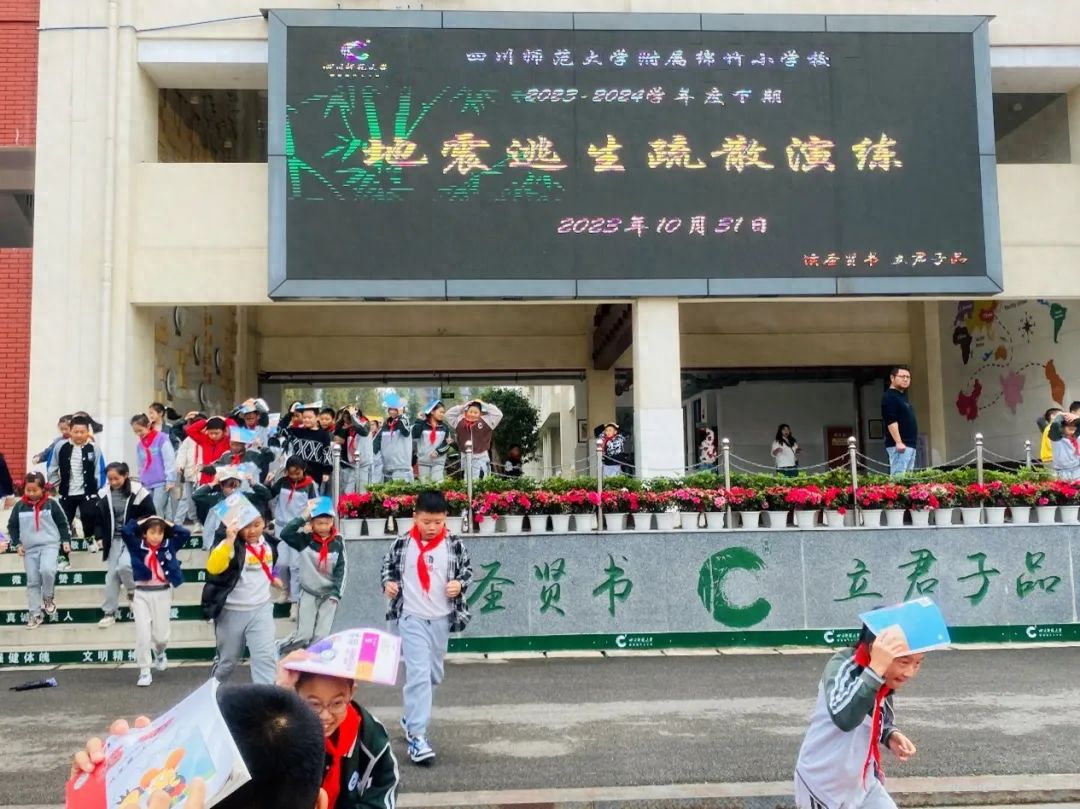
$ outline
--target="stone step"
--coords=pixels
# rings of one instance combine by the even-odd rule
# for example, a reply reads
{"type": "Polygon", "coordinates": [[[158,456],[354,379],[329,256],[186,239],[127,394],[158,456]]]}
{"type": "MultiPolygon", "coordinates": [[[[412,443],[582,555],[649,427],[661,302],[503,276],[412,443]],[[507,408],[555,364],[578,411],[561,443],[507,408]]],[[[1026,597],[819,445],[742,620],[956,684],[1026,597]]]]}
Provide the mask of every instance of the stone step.
{"type": "MultiPolygon", "coordinates": [[[[56,593],[56,603],[67,609],[97,607],[103,602],[105,589],[103,585],[69,586],[58,586],[56,593]]],[[[14,609],[26,610],[26,594],[25,587],[16,587],[0,587],[0,612],[14,609]]],[[[173,605],[199,604],[202,588],[198,583],[183,585],[173,591],[173,605]]],[[[128,606],[128,601],[121,592],[120,606],[128,606]]]]}
{"type": "MultiPolygon", "coordinates": [[[[107,564],[101,557],[101,553],[91,553],[83,551],[73,551],[70,556],[70,573],[90,571],[105,571],[107,564]]],[[[13,552],[0,554],[0,587],[5,586],[9,579],[9,574],[20,574],[24,572],[24,566],[23,559],[13,552]]],[[[179,552],[178,556],[182,566],[191,570],[205,568],[208,551],[200,549],[193,549],[189,548],[179,552]]]]}
{"type": "MultiPolygon", "coordinates": [[[[46,647],[39,644],[29,645],[20,650],[0,652],[0,670],[27,667],[58,666],[68,664],[81,665],[132,665],[135,661],[132,636],[127,642],[118,644],[56,644],[46,647]]],[[[168,647],[169,662],[192,661],[211,661],[215,653],[213,640],[183,641],[175,640],[175,634],[168,647]]],[[[63,677],[79,676],[75,671],[65,674],[43,675],[41,676],[55,676],[63,683],[63,677]]],[[[36,632],[25,632],[29,636],[34,636],[36,632]]]]}
{"type": "MultiPolygon", "coordinates": [[[[34,630],[27,630],[24,624],[0,625],[0,648],[5,654],[14,653],[49,651],[56,649],[96,650],[101,649],[130,649],[134,642],[134,626],[130,621],[119,622],[111,627],[101,628],[96,626],[101,611],[97,611],[92,625],[76,623],[48,623],[34,630]]],[[[171,641],[214,647],[213,628],[210,623],[202,620],[180,620],[172,622],[171,641]]],[[[275,636],[280,639],[289,636],[296,624],[287,618],[279,618],[275,620],[276,629],[275,636]]]]}

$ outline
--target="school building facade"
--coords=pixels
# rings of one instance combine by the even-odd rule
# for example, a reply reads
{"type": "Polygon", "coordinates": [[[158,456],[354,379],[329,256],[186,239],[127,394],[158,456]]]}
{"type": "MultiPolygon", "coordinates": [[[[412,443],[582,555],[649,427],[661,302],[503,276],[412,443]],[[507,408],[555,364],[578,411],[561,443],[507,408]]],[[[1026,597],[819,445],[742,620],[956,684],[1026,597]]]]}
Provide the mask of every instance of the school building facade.
{"type": "MultiPolygon", "coordinates": [[[[350,301],[272,301],[269,279],[268,36],[264,4],[246,0],[90,0],[78,3],[42,0],[38,49],[34,233],[27,431],[31,448],[50,440],[58,414],[84,408],[104,423],[109,457],[132,457],[127,419],[155,398],[185,409],[221,410],[259,390],[272,400],[288,382],[478,380],[564,388],[546,404],[548,467],[589,457],[593,424],[631,420],[640,474],[671,474],[694,462],[698,426],[730,436],[744,457],[768,466],[768,445],[778,422],[790,423],[813,461],[823,461],[848,429],[874,458],[881,456],[878,403],[885,371],[895,363],[911,364],[926,463],[943,463],[965,452],[977,430],[1000,455],[1019,458],[1036,416],[1053,403],[1080,397],[1080,312],[1069,314],[1080,294],[1080,231],[1073,222],[1080,198],[1080,8],[1053,0],[956,0],[950,14],[989,15],[1003,290],[994,296],[900,295],[702,298],[678,293],[546,300],[350,301]]],[[[768,11],[785,14],[935,15],[942,5],[932,0],[777,0],[768,11]]],[[[687,0],[677,6],[630,0],[573,0],[544,10],[628,13],[712,11],[709,4],[687,0]]],[[[422,3],[424,11],[530,11],[528,3],[459,1],[422,3]]],[[[292,0],[289,9],[397,9],[421,4],[292,0]]],[[[0,160],[13,143],[6,108],[0,105],[0,160]]],[[[725,4],[724,14],[758,13],[761,5],[739,0],[725,4]]],[[[7,9],[35,4],[0,3],[0,38],[7,9]]],[[[0,361],[0,375],[19,357],[17,350],[0,361]]],[[[25,288],[17,280],[4,283],[10,296],[25,288]]],[[[7,251],[0,249],[0,271],[7,280],[7,251]]],[[[4,448],[26,453],[25,445],[13,440],[4,448]]],[[[33,119],[19,138],[34,138],[33,119]]]]}

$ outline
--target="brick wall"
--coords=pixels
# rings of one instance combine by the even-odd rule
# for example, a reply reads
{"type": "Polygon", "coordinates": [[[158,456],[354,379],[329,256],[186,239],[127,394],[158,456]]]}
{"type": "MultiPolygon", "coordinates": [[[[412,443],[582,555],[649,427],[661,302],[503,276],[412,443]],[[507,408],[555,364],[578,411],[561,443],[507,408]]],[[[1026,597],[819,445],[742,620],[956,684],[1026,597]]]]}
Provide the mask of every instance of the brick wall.
{"type": "MultiPolygon", "coordinates": [[[[32,251],[28,249],[0,249],[0,384],[5,414],[0,420],[0,451],[5,457],[13,476],[20,477],[25,471],[27,432],[30,338],[30,313],[32,290],[32,251]]],[[[34,145],[36,134],[36,109],[38,42],[38,0],[0,0],[0,147],[34,145]]]]}
{"type": "Polygon", "coordinates": [[[25,470],[27,432],[30,316],[32,261],[32,251],[28,249],[0,249],[0,288],[4,293],[0,298],[0,389],[4,403],[4,417],[0,419],[0,452],[4,455],[13,476],[20,477],[25,470]]]}
{"type": "Polygon", "coordinates": [[[38,19],[38,0],[0,0],[0,147],[14,145],[27,146],[35,144],[36,122],[36,110],[38,19]]]}

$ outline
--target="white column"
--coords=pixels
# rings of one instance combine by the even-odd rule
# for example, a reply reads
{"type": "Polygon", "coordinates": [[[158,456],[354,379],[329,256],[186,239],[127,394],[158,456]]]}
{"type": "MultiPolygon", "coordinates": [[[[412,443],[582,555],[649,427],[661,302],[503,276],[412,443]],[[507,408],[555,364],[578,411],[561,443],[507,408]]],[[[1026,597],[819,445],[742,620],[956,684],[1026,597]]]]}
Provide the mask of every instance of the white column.
{"type": "Polygon", "coordinates": [[[613,368],[605,370],[588,369],[586,373],[587,407],[579,418],[587,418],[588,436],[586,443],[590,474],[595,475],[599,474],[597,463],[593,430],[598,425],[615,420],[615,372],[613,368]]]}
{"type": "Polygon", "coordinates": [[[676,298],[640,299],[634,302],[633,323],[633,361],[634,429],[636,474],[641,477],[681,475],[685,469],[685,445],[681,390],[681,362],[679,304],[676,298]]]}

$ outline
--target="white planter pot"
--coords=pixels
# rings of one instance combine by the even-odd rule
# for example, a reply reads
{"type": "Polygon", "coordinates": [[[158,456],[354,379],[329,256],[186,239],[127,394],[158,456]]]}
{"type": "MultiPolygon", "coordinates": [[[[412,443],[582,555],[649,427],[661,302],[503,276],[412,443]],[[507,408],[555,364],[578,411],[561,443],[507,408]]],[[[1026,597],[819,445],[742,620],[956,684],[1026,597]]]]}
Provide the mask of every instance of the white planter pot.
{"type": "Polygon", "coordinates": [[[934,525],[938,527],[950,527],[953,523],[955,509],[951,507],[941,508],[933,509],[933,515],[934,525]]]}
{"type": "Polygon", "coordinates": [[[347,539],[357,539],[362,536],[363,522],[361,519],[342,519],[340,522],[340,529],[342,538],[347,539]]]}
{"type": "Polygon", "coordinates": [[[749,530],[759,529],[761,513],[760,511],[742,511],[737,513],[739,514],[740,527],[749,530]]]}
{"type": "Polygon", "coordinates": [[[383,518],[365,518],[363,521],[367,537],[383,537],[387,536],[386,527],[386,520],[383,518]]]}
{"type": "Polygon", "coordinates": [[[598,530],[596,513],[589,514],[579,514],[573,515],[573,532],[585,532],[598,530]]]}
{"type": "Polygon", "coordinates": [[[568,514],[550,514],[551,528],[551,532],[556,533],[568,533],[570,530],[570,523],[572,515],[568,514]]]}
{"type": "Polygon", "coordinates": [[[863,526],[867,528],[880,528],[882,523],[881,521],[882,509],[862,509],[863,526]]]}
{"type": "Polygon", "coordinates": [[[764,519],[764,527],[772,529],[782,529],[787,527],[788,511],[766,511],[762,511],[762,515],[764,519]]]}
{"type": "Polygon", "coordinates": [[[724,528],[725,516],[725,512],[704,512],[707,530],[721,530],[724,528]]]}
{"type": "Polygon", "coordinates": [[[656,528],[659,531],[671,531],[675,530],[676,520],[679,515],[675,512],[661,512],[654,515],[656,528]]]}
{"type": "Polygon", "coordinates": [[[795,510],[795,515],[796,527],[802,529],[810,529],[816,527],[818,518],[818,510],[795,510]]]}
{"type": "Polygon", "coordinates": [[[986,525],[1005,525],[1005,514],[1007,509],[1004,507],[985,507],[986,517],[986,525]]]}
{"type": "MultiPolygon", "coordinates": [[[[1041,525],[1051,525],[1057,516],[1057,509],[1056,505],[1036,505],[1035,510],[1035,521],[1041,525]]],[[[1077,509],[1076,505],[1071,505],[1071,507],[1064,507],[1068,508],[1077,509]]],[[[1064,515],[1061,522],[1065,523],[1064,515]]],[[[1076,517],[1076,511],[1071,513],[1076,517]]]]}
{"type": "Polygon", "coordinates": [[[639,532],[650,531],[652,528],[653,520],[652,522],[653,515],[650,513],[632,513],[633,530],[639,532]]]}
{"type": "Polygon", "coordinates": [[[1065,506],[1060,506],[1061,522],[1065,524],[1077,524],[1080,520],[1080,505],[1067,505],[1065,506]]]}
{"type": "Polygon", "coordinates": [[[401,535],[410,531],[414,522],[414,518],[410,517],[395,517],[395,530],[397,535],[401,535]]]}
{"type": "Polygon", "coordinates": [[[846,514],[842,514],[839,510],[829,509],[824,512],[826,525],[830,528],[841,528],[845,527],[845,518],[846,514]]]}
{"type": "Polygon", "coordinates": [[[455,535],[461,535],[463,526],[463,516],[448,516],[446,519],[446,525],[449,533],[455,535]]]}
{"type": "Polygon", "coordinates": [[[1011,520],[1014,525],[1029,524],[1031,521],[1031,507],[1025,506],[1010,506],[1009,509],[1011,520]]]}
{"type": "Polygon", "coordinates": [[[501,518],[503,519],[506,533],[518,534],[523,533],[524,521],[524,515],[506,515],[501,518]]]}
{"type": "Polygon", "coordinates": [[[605,530],[611,532],[621,532],[626,530],[626,523],[627,513],[612,512],[604,514],[605,526],[605,530]]]}
{"type": "Polygon", "coordinates": [[[682,530],[698,530],[700,514],[696,511],[680,511],[681,527],[682,530]]]}
{"type": "Polygon", "coordinates": [[[886,526],[892,528],[898,528],[903,527],[906,513],[906,509],[885,509],[885,514],[886,526]]]}
{"type": "Polygon", "coordinates": [[[979,525],[981,521],[982,507],[961,507],[961,516],[963,525],[968,526],[979,525]]]}
{"type": "Polygon", "coordinates": [[[912,526],[923,528],[928,527],[931,514],[931,510],[927,509],[922,510],[912,509],[910,511],[912,526]]]}
{"type": "Polygon", "coordinates": [[[478,522],[478,533],[482,535],[491,535],[496,533],[498,522],[497,518],[490,516],[486,516],[478,522]]]}

